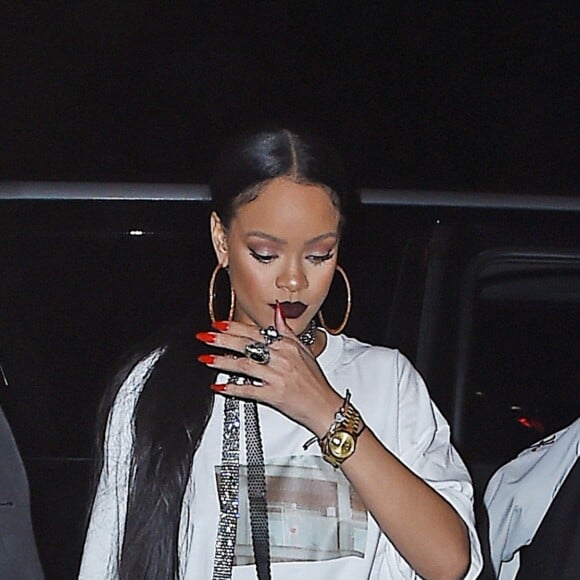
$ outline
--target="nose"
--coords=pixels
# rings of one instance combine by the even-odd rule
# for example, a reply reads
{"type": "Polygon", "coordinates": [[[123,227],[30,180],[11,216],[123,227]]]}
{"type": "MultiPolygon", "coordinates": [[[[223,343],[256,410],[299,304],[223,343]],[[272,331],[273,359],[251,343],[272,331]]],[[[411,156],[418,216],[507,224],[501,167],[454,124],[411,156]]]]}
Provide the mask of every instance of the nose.
{"type": "Polygon", "coordinates": [[[294,293],[303,290],[308,287],[308,280],[301,266],[297,263],[293,261],[293,262],[285,264],[278,274],[276,281],[276,286],[281,289],[294,293]]]}

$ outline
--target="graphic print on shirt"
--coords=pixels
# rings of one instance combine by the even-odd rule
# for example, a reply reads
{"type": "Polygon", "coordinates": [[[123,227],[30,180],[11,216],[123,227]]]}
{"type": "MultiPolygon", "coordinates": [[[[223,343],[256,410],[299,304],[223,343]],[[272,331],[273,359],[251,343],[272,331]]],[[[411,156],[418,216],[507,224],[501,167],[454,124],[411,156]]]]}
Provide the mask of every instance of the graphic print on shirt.
{"type": "MultiPolygon", "coordinates": [[[[367,511],[359,497],[340,470],[335,470],[319,456],[295,456],[271,459],[265,466],[271,562],[300,562],[328,560],[350,556],[364,557],[367,535],[367,511]]],[[[234,565],[249,565],[254,563],[247,489],[247,466],[240,464],[240,504],[234,565]]],[[[219,496],[222,497],[219,481],[220,466],[216,466],[216,477],[219,496]]]]}

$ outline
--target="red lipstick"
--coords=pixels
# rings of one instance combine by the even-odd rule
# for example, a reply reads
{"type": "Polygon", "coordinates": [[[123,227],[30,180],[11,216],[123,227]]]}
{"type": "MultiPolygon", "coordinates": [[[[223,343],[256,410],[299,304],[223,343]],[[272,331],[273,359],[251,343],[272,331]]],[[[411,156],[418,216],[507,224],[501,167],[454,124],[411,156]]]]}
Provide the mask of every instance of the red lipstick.
{"type": "MultiPolygon", "coordinates": [[[[289,319],[295,319],[300,317],[304,313],[308,306],[299,301],[293,302],[285,301],[280,303],[282,307],[286,318],[289,319]]],[[[270,304],[271,307],[275,309],[277,304],[270,304]]]]}

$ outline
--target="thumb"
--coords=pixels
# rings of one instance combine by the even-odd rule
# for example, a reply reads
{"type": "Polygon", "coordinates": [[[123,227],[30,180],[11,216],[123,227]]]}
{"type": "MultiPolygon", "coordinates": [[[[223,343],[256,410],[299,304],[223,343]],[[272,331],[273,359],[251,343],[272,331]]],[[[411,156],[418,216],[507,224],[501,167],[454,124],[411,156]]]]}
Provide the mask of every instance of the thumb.
{"type": "Polygon", "coordinates": [[[275,327],[278,332],[286,334],[294,334],[291,328],[287,323],[285,314],[282,305],[277,300],[275,311],[275,327]]]}

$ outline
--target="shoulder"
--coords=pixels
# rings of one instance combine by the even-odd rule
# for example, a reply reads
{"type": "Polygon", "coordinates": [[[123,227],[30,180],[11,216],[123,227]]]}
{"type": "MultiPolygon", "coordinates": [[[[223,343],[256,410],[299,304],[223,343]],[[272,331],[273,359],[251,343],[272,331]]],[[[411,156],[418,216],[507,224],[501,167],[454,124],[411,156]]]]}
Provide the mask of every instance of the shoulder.
{"type": "Polygon", "coordinates": [[[384,346],[373,345],[343,334],[338,335],[328,335],[327,350],[331,353],[337,364],[344,365],[354,365],[361,364],[386,367],[395,367],[402,363],[408,362],[406,358],[396,349],[384,346]]]}
{"type": "Polygon", "coordinates": [[[543,488],[558,485],[562,480],[575,462],[580,452],[580,417],[571,424],[561,430],[540,440],[520,453],[516,458],[499,468],[490,481],[486,494],[486,501],[491,501],[499,487],[506,488],[520,489],[525,482],[528,487],[533,480],[535,489],[543,488]]]}
{"type": "Polygon", "coordinates": [[[388,414],[399,426],[403,419],[415,424],[419,415],[432,423],[434,412],[425,383],[410,361],[397,349],[369,344],[345,335],[329,336],[327,347],[320,365],[335,388],[347,385],[366,414],[377,415],[377,420],[383,421],[388,414]]]}
{"type": "Polygon", "coordinates": [[[396,348],[369,344],[352,337],[344,335],[329,337],[329,341],[335,341],[339,343],[337,358],[337,365],[344,367],[358,367],[373,374],[378,378],[389,378],[401,386],[412,383],[422,387],[424,383],[422,378],[410,360],[396,348]]]}

